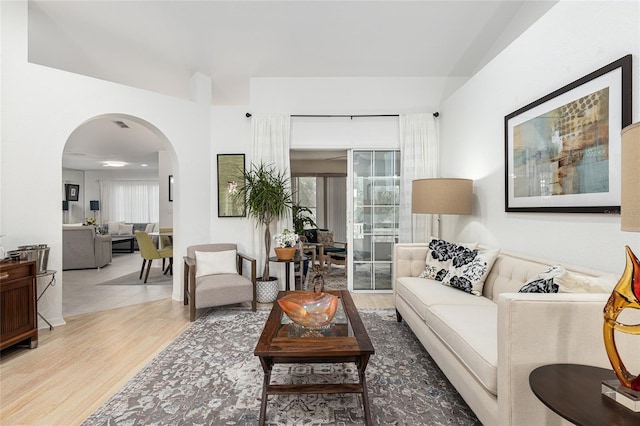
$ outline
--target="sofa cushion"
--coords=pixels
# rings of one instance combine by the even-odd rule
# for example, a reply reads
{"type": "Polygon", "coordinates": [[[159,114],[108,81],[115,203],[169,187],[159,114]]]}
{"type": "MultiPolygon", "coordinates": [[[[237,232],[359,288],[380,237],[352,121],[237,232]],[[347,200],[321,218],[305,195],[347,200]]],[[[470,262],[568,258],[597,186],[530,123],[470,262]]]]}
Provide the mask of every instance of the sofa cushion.
{"type": "Polygon", "coordinates": [[[400,297],[424,320],[426,317],[426,311],[430,306],[442,304],[455,304],[460,305],[487,306],[496,305],[492,301],[483,297],[475,297],[471,295],[466,295],[454,288],[441,285],[440,281],[410,277],[403,277],[397,279],[396,293],[400,297]]]}
{"type": "Polygon", "coordinates": [[[443,280],[443,284],[447,285],[477,296],[481,296],[483,289],[485,280],[495,261],[499,253],[499,249],[483,250],[479,251],[475,250],[464,249],[459,251],[453,259],[448,271],[443,280]]]}
{"type": "Polygon", "coordinates": [[[475,305],[435,305],[428,308],[426,322],[432,330],[450,350],[466,367],[471,374],[493,395],[497,395],[497,304],[483,306],[475,305]]]}
{"type": "Polygon", "coordinates": [[[117,234],[120,235],[132,235],[133,233],[133,225],[131,224],[126,224],[121,223],[119,226],[117,234]]]}
{"type": "Polygon", "coordinates": [[[566,271],[555,278],[554,282],[558,284],[560,294],[561,293],[611,293],[616,285],[619,277],[612,274],[607,274],[599,277],[589,276],[569,271],[566,271]]]}
{"type": "Polygon", "coordinates": [[[557,277],[566,271],[562,265],[554,265],[526,282],[519,291],[521,293],[557,293],[559,286],[555,281],[557,277]]]}
{"type": "Polygon", "coordinates": [[[196,278],[197,295],[196,300],[196,308],[215,306],[220,306],[252,300],[253,296],[253,287],[251,281],[241,275],[235,274],[222,274],[218,275],[209,275],[196,278]]]}
{"type": "Polygon", "coordinates": [[[431,237],[429,244],[429,248],[425,262],[425,270],[418,276],[421,278],[434,279],[438,281],[442,281],[446,274],[451,264],[453,259],[459,252],[468,248],[475,248],[476,244],[471,247],[467,244],[461,245],[453,243],[437,238],[431,237]]]}

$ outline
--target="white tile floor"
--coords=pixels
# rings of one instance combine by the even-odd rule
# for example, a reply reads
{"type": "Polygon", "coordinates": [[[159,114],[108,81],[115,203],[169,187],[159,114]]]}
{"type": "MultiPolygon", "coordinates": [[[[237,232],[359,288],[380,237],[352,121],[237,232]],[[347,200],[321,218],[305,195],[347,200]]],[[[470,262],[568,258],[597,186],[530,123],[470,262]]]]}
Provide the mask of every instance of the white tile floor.
{"type": "MultiPolygon", "coordinates": [[[[172,285],[146,285],[142,284],[129,286],[124,285],[108,286],[102,286],[97,284],[134,272],[139,272],[142,265],[142,259],[138,251],[132,254],[114,254],[112,263],[100,269],[75,270],[63,271],[63,304],[62,309],[63,317],[67,317],[85,313],[95,312],[125,306],[171,297],[172,291],[172,285]]],[[[161,268],[162,261],[156,261],[152,263],[152,268],[161,268]]]]}

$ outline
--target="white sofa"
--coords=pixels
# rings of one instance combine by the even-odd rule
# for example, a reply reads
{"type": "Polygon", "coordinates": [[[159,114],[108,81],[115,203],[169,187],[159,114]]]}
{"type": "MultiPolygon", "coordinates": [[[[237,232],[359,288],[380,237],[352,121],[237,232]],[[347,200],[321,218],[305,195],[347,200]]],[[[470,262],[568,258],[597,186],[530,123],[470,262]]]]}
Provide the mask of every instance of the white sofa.
{"type": "MultiPolygon", "coordinates": [[[[517,293],[524,283],[556,262],[532,258],[518,254],[501,252],[492,267],[484,285],[482,296],[475,296],[436,281],[417,277],[424,269],[428,248],[426,244],[395,244],[393,256],[394,299],[399,321],[403,319],[444,373],[484,425],[529,425],[533,426],[569,424],[543,405],[530,390],[528,378],[531,371],[541,365],[557,363],[572,363],[611,368],[605,352],[602,335],[603,309],[610,293],[557,293],[549,294],[517,293]]],[[[621,334],[616,340],[629,370],[637,372],[640,367],[638,353],[640,337],[621,334]],[[624,357],[625,352],[633,355],[624,357]]],[[[607,275],[603,273],[563,264],[566,270],[593,277],[607,275]]]]}

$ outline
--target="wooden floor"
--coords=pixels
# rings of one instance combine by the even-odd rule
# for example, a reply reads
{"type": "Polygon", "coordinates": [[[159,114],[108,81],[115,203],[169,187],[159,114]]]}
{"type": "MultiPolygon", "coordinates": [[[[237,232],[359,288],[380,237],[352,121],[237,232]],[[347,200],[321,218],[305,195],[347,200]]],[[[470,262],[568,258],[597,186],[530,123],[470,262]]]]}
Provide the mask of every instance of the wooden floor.
{"type": "MultiPolygon", "coordinates": [[[[5,349],[0,355],[0,425],[76,425],[81,423],[131,378],[157,354],[189,326],[188,309],[180,302],[166,298],[161,300],[66,318],[67,324],[51,331],[44,329],[39,331],[39,347],[35,349],[14,347],[5,349]]],[[[358,308],[375,307],[389,308],[393,306],[392,295],[355,294],[353,298],[358,308]]]]}

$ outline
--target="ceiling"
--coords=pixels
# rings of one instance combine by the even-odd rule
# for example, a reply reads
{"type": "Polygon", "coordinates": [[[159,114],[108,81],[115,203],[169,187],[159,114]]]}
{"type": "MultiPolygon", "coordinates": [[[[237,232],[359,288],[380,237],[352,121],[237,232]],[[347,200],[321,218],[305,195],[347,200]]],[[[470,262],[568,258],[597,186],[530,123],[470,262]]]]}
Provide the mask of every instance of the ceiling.
{"type": "Polygon", "coordinates": [[[486,64],[558,1],[504,1],[318,1],[67,1],[29,1],[29,58],[31,62],[177,97],[189,98],[190,79],[196,72],[211,77],[213,105],[250,105],[249,83],[252,77],[443,77],[468,78],[486,64]]]}

